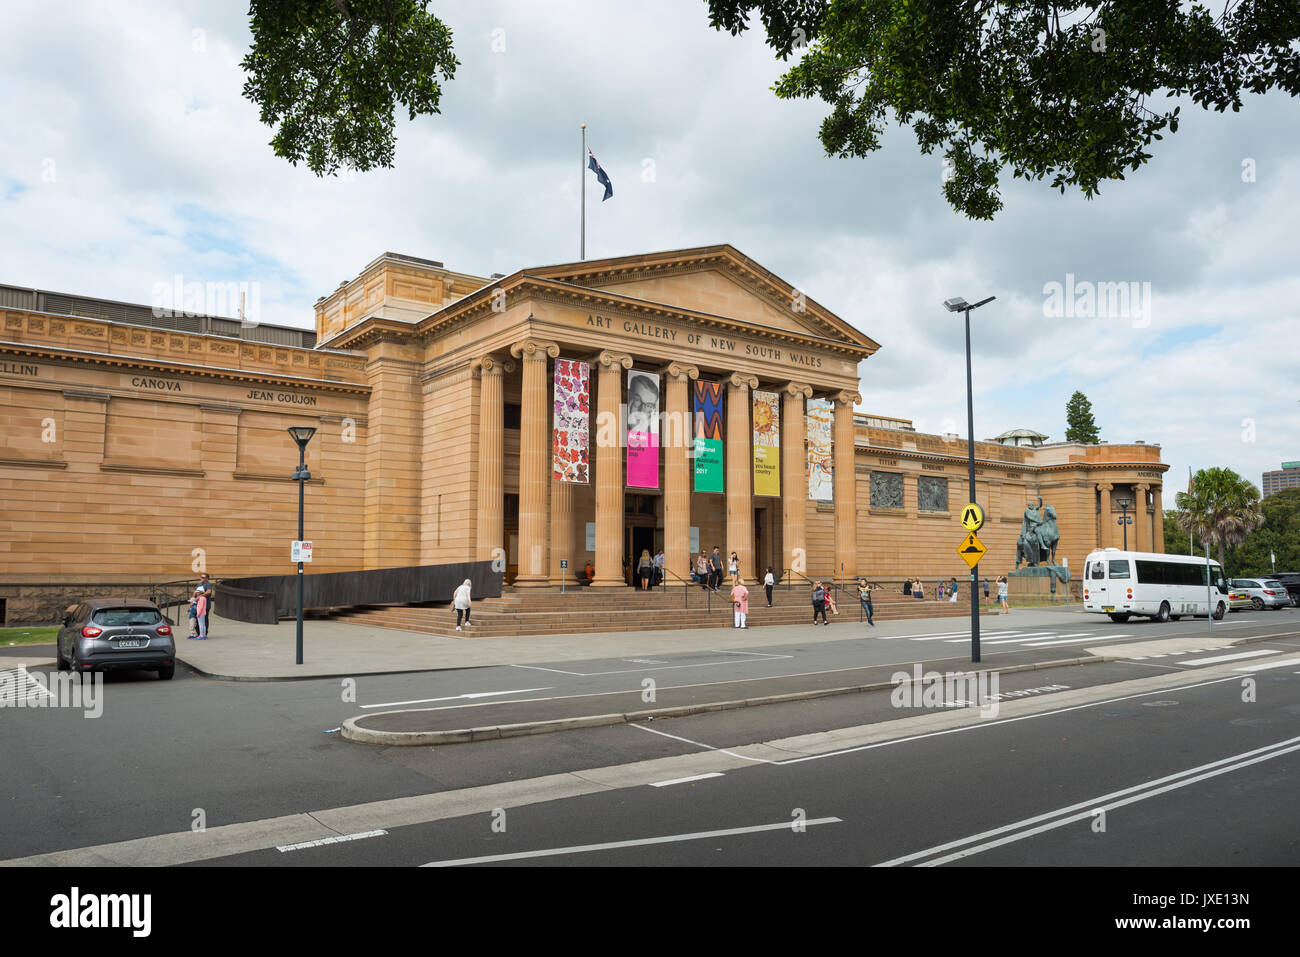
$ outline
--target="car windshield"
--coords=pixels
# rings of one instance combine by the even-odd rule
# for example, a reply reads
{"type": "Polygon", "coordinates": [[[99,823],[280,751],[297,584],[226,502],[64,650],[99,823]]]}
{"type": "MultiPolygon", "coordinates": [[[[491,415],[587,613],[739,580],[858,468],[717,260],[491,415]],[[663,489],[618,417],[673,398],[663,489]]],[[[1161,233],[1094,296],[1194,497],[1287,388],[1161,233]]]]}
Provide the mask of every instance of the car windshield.
{"type": "Polygon", "coordinates": [[[1266,588],[1272,588],[1276,589],[1282,587],[1281,583],[1277,581],[1269,580],[1264,583],[1266,588]]]}
{"type": "Polygon", "coordinates": [[[92,619],[95,624],[103,626],[146,626],[158,623],[160,619],[159,613],[152,609],[110,608],[96,611],[92,619]]]}

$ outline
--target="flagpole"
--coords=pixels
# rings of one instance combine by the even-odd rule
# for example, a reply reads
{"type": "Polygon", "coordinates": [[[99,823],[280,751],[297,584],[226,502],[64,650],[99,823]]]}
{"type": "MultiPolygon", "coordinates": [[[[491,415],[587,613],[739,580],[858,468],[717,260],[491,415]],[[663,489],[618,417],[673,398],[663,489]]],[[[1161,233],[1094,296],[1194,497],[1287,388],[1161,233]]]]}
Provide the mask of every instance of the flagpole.
{"type": "Polygon", "coordinates": [[[584,122],[581,126],[582,134],[582,151],[580,159],[581,193],[581,211],[580,220],[581,224],[580,235],[580,261],[585,259],[585,186],[586,156],[587,150],[585,136],[586,125],[584,122]]]}

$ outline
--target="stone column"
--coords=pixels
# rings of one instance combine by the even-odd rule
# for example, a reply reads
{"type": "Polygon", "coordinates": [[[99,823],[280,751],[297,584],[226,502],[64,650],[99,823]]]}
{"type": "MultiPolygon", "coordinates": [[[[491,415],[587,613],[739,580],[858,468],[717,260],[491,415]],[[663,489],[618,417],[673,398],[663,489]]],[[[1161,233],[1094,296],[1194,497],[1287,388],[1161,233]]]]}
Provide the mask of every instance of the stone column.
{"type": "Polygon", "coordinates": [[[1135,551],[1151,551],[1147,524],[1149,520],[1149,514],[1147,509],[1146,494],[1149,488],[1149,484],[1139,484],[1134,486],[1135,512],[1135,551]]]}
{"type": "Polygon", "coordinates": [[[661,440],[664,444],[665,468],[664,491],[664,547],[665,569],[683,578],[689,577],[691,563],[689,531],[693,460],[688,453],[693,444],[693,420],[691,412],[689,383],[700,375],[697,366],[674,362],[662,370],[666,380],[666,430],[661,440]]]}
{"type": "Polygon", "coordinates": [[[806,512],[808,497],[805,443],[806,439],[805,400],[812,396],[812,388],[808,384],[789,382],[780,389],[782,400],[782,466],[783,474],[782,493],[782,567],[791,569],[806,576],[808,569],[806,550],[806,512]]]}
{"type": "Polygon", "coordinates": [[[1164,540],[1164,521],[1162,505],[1162,489],[1161,485],[1154,485],[1153,490],[1153,546],[1151,551],[1163,554],[1165,545],[1164,540]]]}
{"type": "Polygon", "coordinates": [[[480,382],[479,447],[477,505],[476,557],[480,561],[498,560],[498,568],[504,572],[505,564],[503,516],[504,500],[503,471],[503,377],[514,370],[514,362],[489,355],[476,361],[480,382]]]}
{"type": "Polygon", "coordinates": [[[835,563],[834,574],[837,579],[850,579],[858,573],[856,519],[857,507],[856,496],[855,433],[853,415],[854,405],[862,400],[859,394],[850,392],[842,392],[834,396],[834,452],[833,490],[835,505],[835,563]]]}
{"type": "Polygon", "coordinates": [[[622,570],[624,496],[623,473],[623,448],[620,438],[620,410],[623,372],[633,366],[632,356],[622,353],[603,351],[597,357],[598,378],[597,389],[598,417],[595,431],[596,455],[596,531],[595,576],[592,587],[625,586],[622,570]]]}
{"type": "Polygon", "coordinates": [[[520,491],[518,574],[514,583],[518,588],[549,585],[546,565],[546,551],[548,527],[548,495],[551,473],[549,460],[550,406],[548,399],[548,359],[559,355],[559,346],[553,342],[528,338],[511,345],[511,354],[522,361],[522,392],[519,483],[520,491]]]}
{"type": "Polygon", "coordinates": [[[735,550],[739,559],[741,572],[752,584],[756,571],[753,562],[752,454],[751,450],[752,428],[750,405],[750,391],[758,386],[758,379],[750,374],[735,372],[725,379],[728,388],[726,412],[726,529],[723,562],[725,576],[731,552],[735,550]]]}
{"type": "Polygon", "coordinates": [[[1113,540],[1110,495],[1114,485],[1110,483],[1101,483],[1097,486],[1101,494],[1100,505],[1100,539],[1098,549],[1104,549],[1111,546],[1113,540]]]}
{"type": "Polygon", "coordinates": [[[573,484],[555,480],[553,467],[549,476],[550,488],[550,527],[549,532],[550,554],[550,583],[557,586],[565,584],[572,587],[576,582],[575,576],[582,563],[574,563],[573,484]],[[560,561],[568,558],[569,562],[567,570],[561,570],[560,561]]]}

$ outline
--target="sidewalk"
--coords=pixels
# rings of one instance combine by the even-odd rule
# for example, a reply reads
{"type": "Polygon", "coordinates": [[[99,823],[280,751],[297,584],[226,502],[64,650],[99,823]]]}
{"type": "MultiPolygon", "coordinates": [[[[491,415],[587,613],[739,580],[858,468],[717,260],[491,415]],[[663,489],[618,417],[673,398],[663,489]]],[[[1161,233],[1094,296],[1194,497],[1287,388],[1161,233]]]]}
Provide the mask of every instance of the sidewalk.
{"type": "MultiPolygon", "coordinates": [[[[961,632],[969,627],[968,619],[940,618],[888,622],[877,617],[876,628],[857,622],[856,608],[829,627],[805,625],[764,627],[741,630],[728,628],[486,638],[436,636],[328,620],[304,621],[304,664],[295,665],[295,621],[258,626],[212,616],[211,637],[203,642],[177,636],[177,659],[205,676],[230,680],[273,680],[338,677],[625,657],[641,655],[750,648],[797,643],[815,644],[874,636],[898,636],[961,632]]],[[[1059,626],[1078,621],[1079,611],[1025,610],[1004,617],[983,616],[982,628],[991,631],[996,626],[1033,627],[1059,626]]]]}

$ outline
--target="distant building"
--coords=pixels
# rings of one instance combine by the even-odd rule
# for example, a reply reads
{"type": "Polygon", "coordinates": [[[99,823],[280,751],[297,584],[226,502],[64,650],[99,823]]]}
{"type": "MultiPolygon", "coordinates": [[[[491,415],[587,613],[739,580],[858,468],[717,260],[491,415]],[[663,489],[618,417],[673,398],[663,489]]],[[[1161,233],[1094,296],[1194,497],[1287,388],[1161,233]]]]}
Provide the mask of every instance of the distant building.
{"type": "Polygon", "coordinates": [[[1284,489],[1300,487],[1300,460],[1291,462],[1283,462],[1280,470],[1268,471],[1263,473],[1262,488],[1262,495],[1266,497],[1284,489]]]}
{"type": "Polygon", "coordinates": [[[1026,429],[1014,429],[996,436],[992,441],[1004,445],[1016,447],[1041,447],[1048,436],[1026,429]]]}

